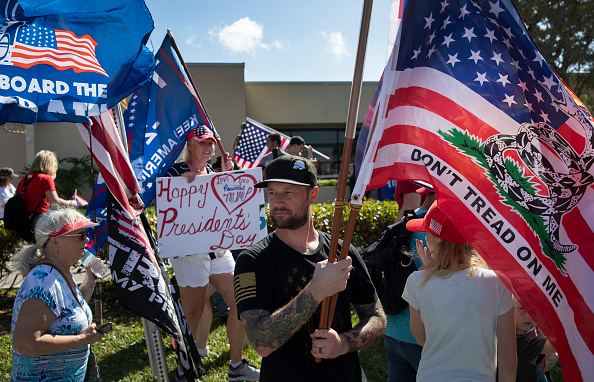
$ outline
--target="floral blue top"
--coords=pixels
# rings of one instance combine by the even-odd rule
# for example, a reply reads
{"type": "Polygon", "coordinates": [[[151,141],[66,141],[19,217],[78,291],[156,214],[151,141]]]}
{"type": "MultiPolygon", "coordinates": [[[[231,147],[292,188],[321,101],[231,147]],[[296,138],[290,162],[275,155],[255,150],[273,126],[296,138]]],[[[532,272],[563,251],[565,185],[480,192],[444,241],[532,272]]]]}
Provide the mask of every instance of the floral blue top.
{"type": "MultiPolygon", "coordinates": [[[[84,311],[74,297],[67,283],[58,271],[50,266],[41,264],[35,267],[29,272],[19,288],[14,304],[11,325],[11,333],[13,334],[21,306],[27,300],[31,298],[37,298],[43,301],[55,314],[56,318],[45,333],[59,335],[73,335],[80,334],[92,321],[92,312],[78,288],[73,288],[84,309],[84,311]]],[[[84,381],[89,353],[89,346],[85,345],[54,354],[38,356],[22,356],[13,347],[12,362],[11,382],[24,381],[84,381]]]]}

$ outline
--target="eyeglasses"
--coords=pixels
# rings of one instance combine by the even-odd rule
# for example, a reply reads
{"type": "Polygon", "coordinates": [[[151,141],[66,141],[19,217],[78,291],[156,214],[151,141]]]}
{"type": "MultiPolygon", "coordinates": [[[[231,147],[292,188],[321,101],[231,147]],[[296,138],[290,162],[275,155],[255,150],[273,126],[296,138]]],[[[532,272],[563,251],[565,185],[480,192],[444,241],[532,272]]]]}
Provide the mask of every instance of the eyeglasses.
{"type": "Polygon", "coordinates": [[[68,235],[66,234],[61,236],[65,237],[67,236],[74,237],[79,237],[81,241],[85,242],[88,238],[88,235],[86,231],[83,231],[83,232],[79,234],[74,234],[68,235]]]}

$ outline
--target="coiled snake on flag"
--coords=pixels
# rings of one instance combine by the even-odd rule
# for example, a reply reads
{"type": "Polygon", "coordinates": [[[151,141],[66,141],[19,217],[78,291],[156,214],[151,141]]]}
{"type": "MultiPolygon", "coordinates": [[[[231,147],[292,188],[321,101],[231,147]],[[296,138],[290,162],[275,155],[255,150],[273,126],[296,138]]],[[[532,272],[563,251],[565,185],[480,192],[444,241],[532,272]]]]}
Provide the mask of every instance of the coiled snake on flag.
{"type": "Polygon", "coordinates": [[[507,195],[512,200],[532,214],[548,218],[548,230],[553,248],[561,253],[568,253],[577,249],[577,245],[569,245],[561,244],[559,238],[559,231],[563,215],[573,209],[584,195],[589,185],[594,184],[594,177],[587,171],[594,161],[591,138],[592,136],[591,125],[586,129],[586,147],[580,157],[566,140],[556,130],[541,121],[535,125],[525,123],[520,126],[517,134],[500,134],[492,136],[485,141],[484,150],[486,160],[492,175],[507,195]],[[534,194],[527,191],[510,173],[505,165],[505,155],[506,150],[515,150],[521,160],[548,189],[549,196],[534,194]],[[568,168],[568,173],[556,172],[553,166],[543,155],[535,144],[535,140],[543,142],[555,151],[568,168]]]}

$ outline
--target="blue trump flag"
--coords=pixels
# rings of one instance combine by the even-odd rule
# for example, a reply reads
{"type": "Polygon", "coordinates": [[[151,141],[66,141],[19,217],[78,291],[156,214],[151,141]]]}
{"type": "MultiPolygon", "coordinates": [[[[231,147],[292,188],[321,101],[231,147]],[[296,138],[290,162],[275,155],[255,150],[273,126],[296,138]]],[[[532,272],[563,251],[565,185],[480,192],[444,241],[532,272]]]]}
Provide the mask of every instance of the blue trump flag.
{"type": "Polygon", "coordinates": [[[100,174],[95,185],[93,195],[87,206],[86,213],[85,212],[86,217],[99,224],[98,226],[86,229],[90,239],[86,246],[87,250],[96,255],[95,247],[99,250],[108,239],[107,228],[107,187],[101,175],[100,174]]]}
{"type": "MultiPolygon", "coordinates": [[[[133,94],[123,115],[128,143],[130,161],[141,189],[139,193],[146,207],[154,200],[156,193],[155,188],[156,178],[164,175],[171,165],[179,155],[184,145],[187,132],[199,125],[206,125],[218,136],[199,97],[185,73],[181,60],[174,49],[171,37],[167,34],[155,58],[156,64],[152,80],[146,83],[133,94]]],[[[106,188],[105,183],[99,178],[94,189],[94,195],[87,208],[87,217],[92,218],[96,215],[99,224],[96,228],[97,238],[91,235],[97,242],[97,248],[101,248],[107,239],[106,188]]],[[[94,254],[94,242],[86,247],[94,254]]]]}
{"type": "Polygon", "coordinates": [[[18,122],[32,124],[38,121],[63,121],[89,123],[89,116],[100,115],[126,97],[150,78],[154,65],[154,58],[150,51],[144,46],[153,28],[152,18],[143,0],[106,0],[99,2],[90,2],[79,0],[58,0],[50,2],[38,0],[0,0],[0,124],[7,122],[18,122]]]}
{"type": "Polygon", "coordinates": [[[140,195],[146,207],[155,199],[155,181],[157,177],[162,177],[179,155],[185,142],[186,134],[197,125],[207,125],[212,131],[218,137],[202,103],[191,82],[184,71],[181,58],[177,53],[170,35],[166,35],[162,44],[155,58],[156,62],[153,79],[144,85],[133,95],[123,116],[126,129],[130,153],[130,161],[141,189],[140,195]]]}

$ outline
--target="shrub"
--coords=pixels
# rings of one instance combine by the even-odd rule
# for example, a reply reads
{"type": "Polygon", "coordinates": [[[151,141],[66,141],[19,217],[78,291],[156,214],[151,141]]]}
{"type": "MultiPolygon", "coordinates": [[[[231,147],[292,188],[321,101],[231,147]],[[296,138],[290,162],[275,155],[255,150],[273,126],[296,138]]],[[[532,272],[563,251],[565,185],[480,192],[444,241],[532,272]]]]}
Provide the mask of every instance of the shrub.
{"type": "MultiPolygon", "coordinates": [[[[371,199],[365,200],[357,217],[357,224],[356,224],[351,244],[358,248],[365,247],[376,241],[387,226],[394,223],[398,212],[398,207],[395,201],[379,201],[371,199]]],[[[313,205],[312,209],[315,228],[319,230],[330,234],[332,230],[334,211],[334,207],[333,203],[326,202],[313,205]]],[[[350,207],[348,205],[343,209],[341,230],[340,238],[343,238],[350,211],[350,207]]],[[[270,232],[275,229],[270,218],[268,207],[266,208],[267,216],[268,232],[270,232]]]]}
{"type": "Polygon", "coordinates": [[[332,178],[328,179],[319,179],[317,180],[319,188],[320,187],[333,186],[337,186],[338,184],[338,179],[332,178]]]}
{"type": "MultiPolygon", "coordinates": [[[[84,188],[93,189],[93,178],[91,170],[91,158],[89,154],[81,158],[71,157],[63,158],[59,160],[60,167],[57,172],[55,181],[57,192],[64,197],[69,198],[74,194],[75,189],[84,188]],[[66,163],[70,163],[72,165],[70,169],[66,170],[61,167],[66,163]]],[[[94,174],[99,174],[98,170],[95,167],[94,174]]]]}
{"type": "Polygon", "coordinates": [[[8,266],[12,256],[17,252],[19,247],[23,244],[23,241],[17,236],[15,231],[11,230],[4,229],[4,221],[0,219],[0,279],[7,277],[10,272],[8,266]]]}

